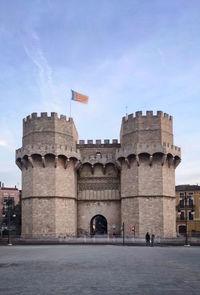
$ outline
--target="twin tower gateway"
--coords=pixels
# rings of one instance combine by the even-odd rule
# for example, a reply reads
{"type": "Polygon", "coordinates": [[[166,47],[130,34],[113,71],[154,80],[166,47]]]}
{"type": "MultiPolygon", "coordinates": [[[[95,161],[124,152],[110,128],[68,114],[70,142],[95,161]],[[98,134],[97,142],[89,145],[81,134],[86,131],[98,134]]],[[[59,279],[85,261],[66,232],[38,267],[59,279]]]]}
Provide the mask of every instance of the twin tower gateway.
{"type": "Polygon", "coordinates": [[[117,140],[103,140],[89,141],[78,140],[78,134],[72,118],[67,119],[62,114],[59,118],[56,112],[48,116],[46,112],[38,116],[34,113],[23,120],[23,142],[22,147],[16,151],[16,163],[22,171],[22,236],[27,238],[81,236],[112,234],[120,235],[123,223],[125,236],[133,237],[132,227],[135,227],[135,237],[144,237],[147,231],[161,237],[176,237],[175,222],[175,169],[180,161],[180,148],[173,145],[172,117],[160,111],[155,115],[149,110],[144,116],[140,111],[122,118],[119,144],[117,140]]]}

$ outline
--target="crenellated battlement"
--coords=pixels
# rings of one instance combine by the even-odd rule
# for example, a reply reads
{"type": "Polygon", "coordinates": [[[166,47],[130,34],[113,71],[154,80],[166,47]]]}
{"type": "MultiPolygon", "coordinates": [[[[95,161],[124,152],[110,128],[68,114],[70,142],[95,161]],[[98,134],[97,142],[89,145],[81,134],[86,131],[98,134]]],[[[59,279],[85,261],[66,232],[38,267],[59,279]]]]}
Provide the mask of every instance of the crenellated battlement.
{"type": "Polygon", "coordinates": [[[37,113],[32,113],[31,115],[26,117],[23,121],[23,145],[40,143],[43,144],[54,144],[69,145],[74,146],[78,140],[78,134],[74,123],[72,118],[67,119],[66,115],[61,115],[58,118],[58,114],[54,112],[51,113],[51,116],[48,116],[47,112],[42,112],[39,117],[37,113]]]}
{"type": "Polygon", "coordinates": [[[120,137],[120,141],[122,145],[129,145],[132,143],[159,143],[168,142],[173,146],[173,117],[161,111],[157,111],[156,115],[153,114],[153,111],[146,111],[146,115],[142,115],[142,111],[139,111],[134,114],[131,114],[125,117],[123,117],[121,126],[120,137]]]}
{"type": "Polygon", "coordinates": [[[70,122],[68,121],[72,120],[72,118],[68,118],[64,115],[60,115],[60,118],[56,112],[51,112],[51,114],[49,117],[47,112],[41,112],[39,117],[37,113],[33,113],[30,115],[29,115],[25,118],[23,120],[24,123],[28,123],[33,121],[34,120],[39,120],[43,119],[52,120],[56,120],[54,119],[70,122]]]}
{"type": "Polygon", "coordinates": [[[174,118],[166,113],[161,112],[163,111],[157,111],[156,115],[153,114],[153,111],[146,111],[146,115],[143,115],[142,111],[137,111],[137,113],[136,111],[134,115],[133,113],[128,115],[129,116],[124,116],[122,119],[123,123],[124,121],[126,122],[132,120],[134,120],[138,118],[155,118],[153,117],[157,118],[161,118],[166,119],[170,121],[174,120],[172,119],[174,118]]]}

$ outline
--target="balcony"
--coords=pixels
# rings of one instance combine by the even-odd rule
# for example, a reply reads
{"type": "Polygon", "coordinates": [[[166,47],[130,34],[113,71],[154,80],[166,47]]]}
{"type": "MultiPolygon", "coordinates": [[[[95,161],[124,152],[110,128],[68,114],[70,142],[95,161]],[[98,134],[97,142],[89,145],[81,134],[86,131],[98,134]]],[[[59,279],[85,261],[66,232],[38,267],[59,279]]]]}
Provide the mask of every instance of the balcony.
{"type": "Polygon", "coordinates": [[[188,209],[193,209],[194,210],[195,209],[195,205],[192,203],[188,204],[185,206],[186,205],[180,202],[176,207],[177,212],[178,210],[187,208],[188,209]]]}
{"type": "MultiPolygon", "coordinates": [[[[176,216],[176,221],[184,222],[185,223],[186,222],[186,218],[184,217],[185,218],[177,217],[176,216]]],[[[193,219],[190,219],[188,216],[187,222],[194,221],[194,216],[193,219]]]]}

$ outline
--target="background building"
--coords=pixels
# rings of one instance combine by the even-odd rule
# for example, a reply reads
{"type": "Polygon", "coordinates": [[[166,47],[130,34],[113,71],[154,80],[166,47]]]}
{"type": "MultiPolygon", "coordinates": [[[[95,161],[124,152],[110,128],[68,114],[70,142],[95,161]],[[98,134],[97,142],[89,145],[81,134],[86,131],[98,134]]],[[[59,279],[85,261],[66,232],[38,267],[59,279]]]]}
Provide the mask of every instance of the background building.
{"type": "Polygon", "coordinates": [[[20,192],[16,187],[16,185],[14,188],[8,187],[4,187],[4,183],[0,182],[0,225],[1,235],[4,234],[2,233],[7,234],[8,226],[8,222],[9,226],[13,226],[11,230],[15,231],[15,234],[20,234],[21,230],[21,213],[20,196],[20,192]],[[8,220],[8,214],[10,215],[9,219],[11,220],[9,221],[8,220]],[[14,215],[15,217],[12,216],[14,215]]]}
{"type": "Polygon", "coordinates": [[[62,114],[59,118],[55,112],[49,118],[46,112],[38,116],[34,113],[23,120],[23,134],[22,147],[16,151],[16,163],[22,171],[22,237],[50,237],[103,234],[121,234],[121,227],[123,223],[125,236],[132,237],[133,233],[131,229],[135,227],[135,237],[144,237],[147,231],[161,237],[176,237],[176,230],[175,207],[176,203],[175,192],[175,169],[180,161],[181,150],[173,144],[173,118],[159,110],[155,116],[151,110],[144,115],[140,111],[122,118],[119,144],[117,140],[98,140],[94,143],[90,140],[78,140],[78,134],[72,118],[67,119],[62,114]]]}
{"type": "Polygon", "coordinates": [[[3,205],[7,202],[8,198],[12,199],[13,201],[14,206],[17,206],[15,205],[19,204],[20,198],[19,200],[20,195],[20,191],[16,188],[16,185],[14,188],[8,187],[4,187],[4,185],[1,181],[0,184],[0,220],[2,220],[3,205]]]}
{"type": "Polygon", "coordinates": [[[200,235],[200,186],[198,185],[190,185],[186,184],[188,185],[180,185],[176,186],[176,218],[177,222],[176,223],[177,233],[180,234],[185,234],[186,230],[186,215],[187,213],[188,233],[191,236],[200,235]],[[185,197],[187,197],[187,204],[185,207],[185,197]]]}

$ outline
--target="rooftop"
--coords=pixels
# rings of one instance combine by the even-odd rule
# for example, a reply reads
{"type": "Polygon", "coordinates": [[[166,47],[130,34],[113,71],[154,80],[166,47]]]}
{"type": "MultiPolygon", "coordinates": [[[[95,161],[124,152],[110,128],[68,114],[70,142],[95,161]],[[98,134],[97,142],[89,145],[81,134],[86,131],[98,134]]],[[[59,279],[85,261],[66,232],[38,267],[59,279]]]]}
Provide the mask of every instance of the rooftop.
{"type": "Polygon", "coordinates": [[[192,185],[186,184],[184,185],[178,185],[175,187],[176,191],[196,191],[200,190],[200,186],[198,185],[192,185]]]}

